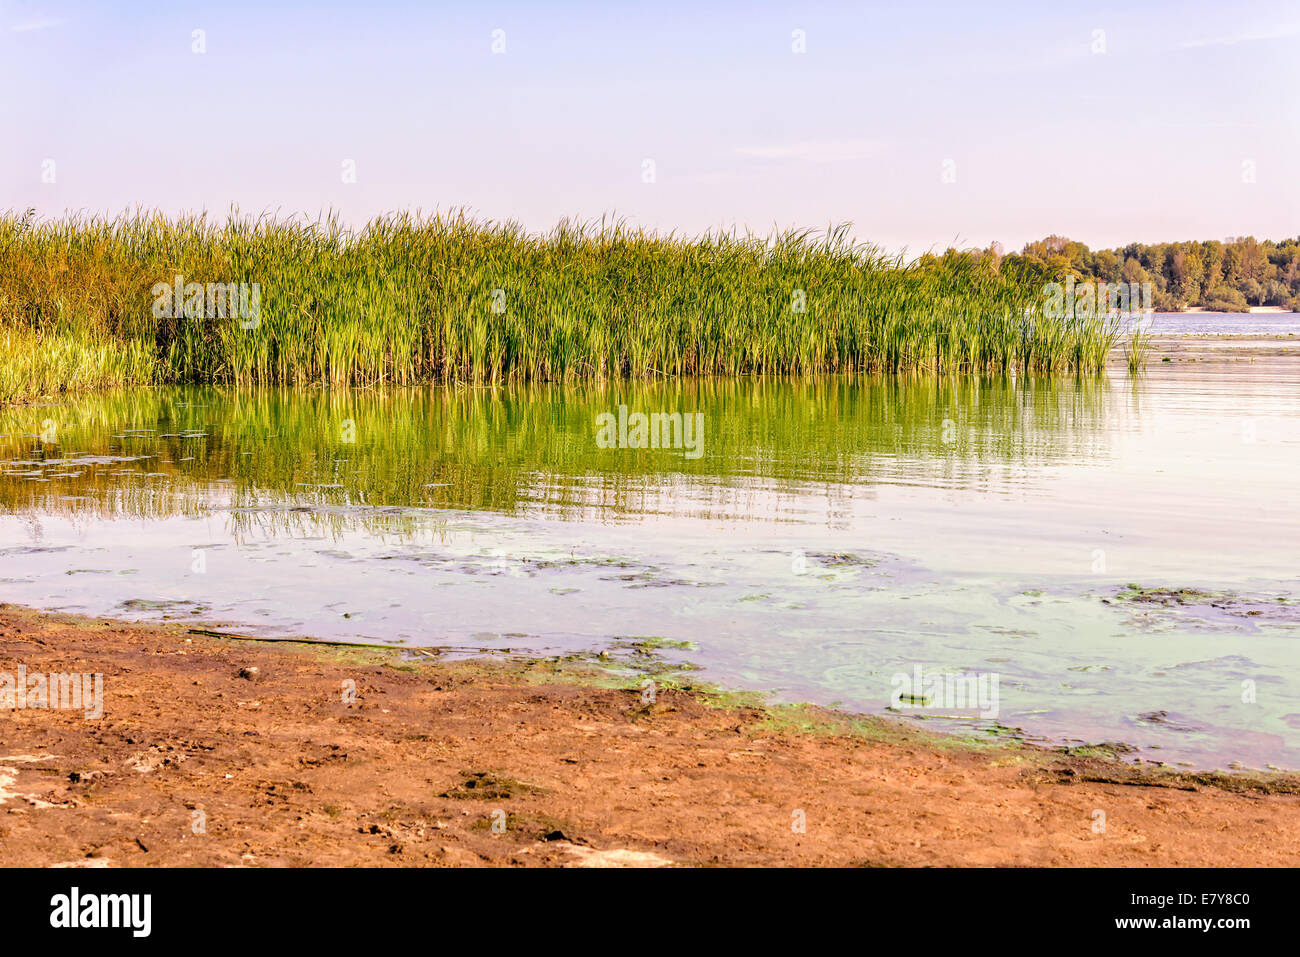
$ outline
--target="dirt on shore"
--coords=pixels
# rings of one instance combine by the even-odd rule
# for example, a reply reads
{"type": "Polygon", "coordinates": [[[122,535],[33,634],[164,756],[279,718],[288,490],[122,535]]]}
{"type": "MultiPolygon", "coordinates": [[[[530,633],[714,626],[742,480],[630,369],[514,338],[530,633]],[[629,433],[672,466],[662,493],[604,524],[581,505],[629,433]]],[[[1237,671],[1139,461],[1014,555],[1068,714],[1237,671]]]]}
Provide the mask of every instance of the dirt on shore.
{"type": "Polygon", "coordinates": [[[1300,860],[1300,780],[1287,776],[1189,775],[1002,741],[985,746],[915,731],[901,721],[850,716],[810,707],[775,708],[717,698],[706,691],[660,688],[649,703],[634,677],[619,679],[583,661],[447,661],[378,649],[246,641],[189,633],[183,626],[106,623],[0,605],[0,674],[103,673],[104,715],[40,708],[0,709],[0,845],[5,865],[115,866],[710,865],[1293,865],[1300,860]]]}
{"type": "MultiPolygon", "coordinates": [[[[1175,363],[1191,362],[1210,363],[1247,363],[1266,358],[1275,361],[1280,358],[1294,360],[1300,357],[1300,337],[1296,336],[1226,335],[1153,335],[1148,344],[1147,367],[1159,367],[1166,359],[1175,363]]],[[[1111,353],[1110,365],[1122,365],[1127,362],[1126,348],[1122,346],[1111,353]]]]}

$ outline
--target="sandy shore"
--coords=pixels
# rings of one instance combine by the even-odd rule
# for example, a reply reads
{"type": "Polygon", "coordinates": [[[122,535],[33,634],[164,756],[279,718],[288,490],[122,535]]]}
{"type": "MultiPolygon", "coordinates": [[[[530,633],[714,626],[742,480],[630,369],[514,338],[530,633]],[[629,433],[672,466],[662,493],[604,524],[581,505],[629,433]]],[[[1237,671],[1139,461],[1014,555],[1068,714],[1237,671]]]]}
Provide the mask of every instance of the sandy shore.
{"type": "Polygon", "coordinates": [[[102,622],[0,606],[0,673],[102,672],[105,710],[98,720],[67,710],[0,710],[0,837],[7,865],[135,866],[342,865],[1291,865],[1300,855],[1300,778],[1180,774],[1000,740],[983,744],[926,734],[898,721],[850,716],[814,708],[770,708],[690,690],[663,690],[648,704],[634,683],[584,661],[444,661],[367,648],[241,641],[189,633],[182,627],[102,622]]]}
{"type": "MultiPolygon", "coordinates": [[[[1148,355],[1148,368],[1159,367],[1167,356],[1172,362],[1248,363],[1257,359],[1300,358],[1300,336],[1218,335],[1158,335],[1151,338],[1148,355]]],[[[1109,363],[1112,367],[1126,364],[1126,345],[1122,345],[1112,353],[1109,363]]]]}

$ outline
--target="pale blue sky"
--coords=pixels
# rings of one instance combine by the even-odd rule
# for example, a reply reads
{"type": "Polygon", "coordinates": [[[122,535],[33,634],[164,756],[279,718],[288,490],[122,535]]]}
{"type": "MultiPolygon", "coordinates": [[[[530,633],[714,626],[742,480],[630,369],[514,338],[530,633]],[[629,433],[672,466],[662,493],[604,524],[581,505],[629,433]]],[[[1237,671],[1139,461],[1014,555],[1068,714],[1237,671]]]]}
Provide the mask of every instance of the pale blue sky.
{"type": "Polygon", "coordinates": [[[1009,249],[1056,231],[1096,246],[1247,234],[1278,239],[1300,233],[1300,4],[1295,2],[1083,3],[591,3],[102,2],[0,2],[0,209],[119,211],[126,207],[297,212],[333,207],[352,223],[393,208],[469,209],[543,230],[565,215],[591,218],[612,211],[639,225],[691,234],[720,225],[756,229],[852,220],[856,236],[897,250],[1003,242],[1009,249]],[[356,183],[342,183],[342,163],[356,163],[356,183]],[[492,53],[493,30],[504,30],[505,53],[492,53]],[[192,53],[194,30],[204,30],[206,53],[192,53]],[[792,52],[795,30],[804,31],[806,53],[792,52]],[[646,159],[655,161],[655,182],[642,182],[646,159]],[[52,158],[55,182],[41,182],[52,158]]]}

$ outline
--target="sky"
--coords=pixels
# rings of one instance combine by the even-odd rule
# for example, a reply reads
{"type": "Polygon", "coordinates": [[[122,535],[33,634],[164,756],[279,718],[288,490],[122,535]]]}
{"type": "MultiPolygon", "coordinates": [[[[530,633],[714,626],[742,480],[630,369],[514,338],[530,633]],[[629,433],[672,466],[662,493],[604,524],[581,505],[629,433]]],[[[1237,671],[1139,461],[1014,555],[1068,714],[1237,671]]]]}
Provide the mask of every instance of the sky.
{"type": "Polygon", "coordinates": [[[563,218],[621,217],[633,225],[686,236],[717,228],[758,231],[851,222],[855,238],[909,253],[1000,242],[1008,251],[1053,233],[1093,246],[1249,235],[1278,239],[1300,234],[1300,2],[1280,2],[764,3],[659,0],[653,3],[249,2],[0,2],[0,210],[113,214],[128,209],[294,214],[333,210],[354,226],[390,210],[453,210],[545,232],[563,218]]]}

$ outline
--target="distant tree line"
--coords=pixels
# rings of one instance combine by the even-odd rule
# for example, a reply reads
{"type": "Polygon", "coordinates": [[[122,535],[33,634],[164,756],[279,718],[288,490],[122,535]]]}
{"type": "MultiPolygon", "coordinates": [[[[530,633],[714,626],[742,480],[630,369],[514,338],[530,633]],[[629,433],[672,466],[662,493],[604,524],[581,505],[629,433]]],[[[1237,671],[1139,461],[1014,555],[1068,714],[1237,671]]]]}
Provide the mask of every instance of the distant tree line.
{"type": "MultiPolygon", "coordinates": [[[[1004,254],[997,243],[977,255],[984,261],[991,257],[999,270],[1010,269],[1059,281],[1072,274],[1079,280],[1103,283],[1152,283],[1154,309],[1158,311],[1179,311],[1196,306],[1212,311],[1239,312],[1253,306],[1276,306],[1300,312],[1300,237],[1277,242],[1249,237],[1150,244],[1133,243],[1120,248],[1091,251],[1085,244],[1054,235],[1026,244],[1020,253],[1004,254]]],[[[952,255],[951,251],[943,257],[924,256],[921,261],[937,261],[952,255]]]]}

